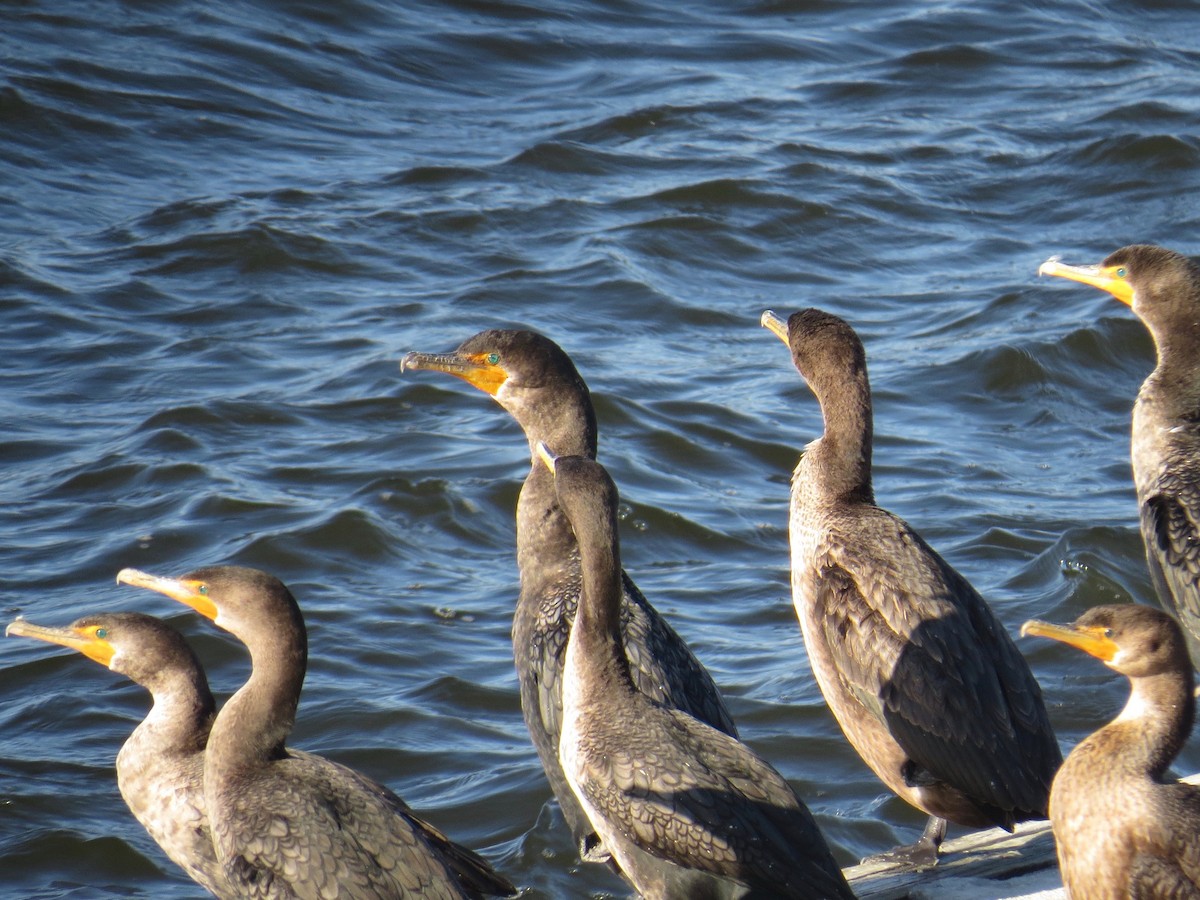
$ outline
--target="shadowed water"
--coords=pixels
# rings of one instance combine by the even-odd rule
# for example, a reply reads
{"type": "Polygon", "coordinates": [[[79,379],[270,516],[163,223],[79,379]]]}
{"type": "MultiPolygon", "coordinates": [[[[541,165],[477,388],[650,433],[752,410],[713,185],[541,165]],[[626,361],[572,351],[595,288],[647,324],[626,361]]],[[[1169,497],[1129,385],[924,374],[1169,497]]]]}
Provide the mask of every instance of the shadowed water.
{"type": "MultiPolygon", "coordinates": [[[[519,428],[489,398],[446,376],[398,371],[404,351],[449,349],[483,327],[534,327],[570,352],[596,397],[602,457],[622,491],[625,566],[715,676],[747,741],[797,785],[844,864],[917,836],[923,817],[889,795],[843,741],[811,678],[787,586],[787,483],[800,448],[820,433],[820,412],[778,340],[757,325],[761,310],[819,306],[846,317],[864,337],[876,400],[876,490],[879,502],[905,517],[982,591],[1014,634],[1027,617],[1071,620],[1090,604],[1150,599],[1128,463],[1128,412],[1154,348],[1130,312],[1099,291],[1034,276],[1051,252],[1085,263],[1136,239],[1196,251],[1200,157],[1195,8],[1182,2],[918,3],[751,2],[674,7],[640,2],[501,3],[0,3],[0,302],[3,615],[62,625],[88,610],[137,609],[166,617],[190,637],[222,698],[246,678],[243,649],[176,603],[113,583],[122,566],[170,574],[225,560],[269,569],[293,587],[310,625],[310,670],[292,744],[356,766],[388,784],[452,837],[484,853],[532,897],[626,896],[624,885],[600,867],[579,865],[522,723],[508,632],[517,588],[512,512],[529,457],[519,428]]],[[[134,821],[117,794],[112,760],[148,704],[143,691],[74,653],[17,639],[0,641],[0,891],[16,897],[198,896],[134,821]]],[[[1111,716],[1125,697],[1125,681],[1070,648],[1022,640],[1066,748],[1111,716]]],[[[1189,746],[1178,768],[1200,770],[1200,752],[1189,746]]]]}

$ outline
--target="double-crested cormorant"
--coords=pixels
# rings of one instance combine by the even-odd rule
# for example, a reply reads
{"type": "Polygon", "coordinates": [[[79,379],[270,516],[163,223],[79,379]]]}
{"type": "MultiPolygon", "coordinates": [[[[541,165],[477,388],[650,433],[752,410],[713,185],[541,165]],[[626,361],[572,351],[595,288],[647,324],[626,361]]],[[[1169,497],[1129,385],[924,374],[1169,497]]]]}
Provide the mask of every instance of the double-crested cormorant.
{"type": "Polygon", "coordinates": [[[238,897],[215,857],[203,793],[204,749],[215,714],[215,704],[200,663],[182,636],[159,619],[138,613],[126,612],[84,616],[65,628],[42,627],[20,618],[7,626],[6,634],[34,638],[72,648],[151,691],[153,702],[150,712],[131,734],[117,755],[116,767],[119,790],[130,810],[170,859],[207,890],[221,898],[238,897]]]}
{"type": "Polygon", "coordinates": [[[1195,708],[1192,669],[1182,631],[1169,615],[1148,606],[1127,604],[1093,607],[1067,627],[1032,620],[1023,626],[1022,634],[1052,638],[1083,650],[1129,678],[1132,692],[1124,709],[1113,721],[1079,743],[1068,756],[1054,780],[1049,809],[1064,886],[1071,897],[1095,900],[1125,900],[1129,898],[1200,898],[1200,788],[1164,778],[1167,769],[1184,744],[1192,728],[1195,708]]]}
{"type": "Polygon", "coordinates": [[[1129,306],[1149,329],[1157,349],[1157,366],[1141,386],[1133,408],[1131,458],[1147,561],[1160,603],[1182,623],[1194,666],[1200,667],[1200,265],[1178,253],[1152,245],[1131,245],[1113,252],[1097,266],[1068,266],[1052,258],[1041,266],[1038,273],[1060,276],[1099,287],[1129,306]]]}
{"type": "Polygon", "coordinates": [[[581,593],[566,653],[563,675],[563,720],[559,756],[566,778],[599,835],[631,884],[646,900],[702,900],[739,897],[806,898],[849,898],[853,896],[811,814],[782,776],[744,744],[683,712],[652,700],[634,687],[621,637],[622,580],[617,529],[617,490],[601,464],[581,456],[552,457],[542,444],[547,466],[553,471],[559,502],[578,539],[582,573],[581,593]]]}
{"type": "MultiPolygon", "coordinates": [[[[580,567],[576,539],[559,506],[551,474],[535,456],[535,447],[542,442],[555,454],[596,458],[597,424],[588,388],[566,353],[550,339],[528,330],[488,330],[471,337],[450,354],[408,353],[402,361],[402,369],[429,369],[455,375],[494,397],[522,426],[530,446],[531,468],[521,490],[517,510],[517,554],[521,583],[512,632],[523,714],[536,749],[559,804],[585,859],[600,860],[606,858],[562,773],[558,757],[562,702],[562,669],[569,632],[579,597],[580,567]]],[[[651,699],[681,710],[734,737],[737,729],[712,679],[678,635],[623,572],[622,636],[634,685],[651,699]]]]}
{"type": "Polygon", "coordinates": [[[117,575],[120,582],[154,590],[190,606],[242,641],[251,653],[252,674],[245,684],[225,703],[211,727],[204,763],[205,797],[217,856],[239,897],[476,898],[491,894],[512,895],[516,889],[473,852],[452,842],[418,817],[390,790],[351,769],[315,755],[289,750],[283,745],[292,728],[307,664],[307,636],[300,610],[289,590],[276,578],[258,570],[232,566],[201,568],[179,578],[164,578],[125,568],[117,575]]]}
{"type": "Polygon", "coordinates": [[[913,855],[924,862],[935,856],[947,820],[970,827],[1002,826],[1010,830],[1017,821],[1045,817],[1050,785],[1061,758],[1038,685],[1023,657],[983,598],[904,521],[875,505],[871,478],[872,412],[864,349],[854,330],[839,317],[811,308],[784,320],[768,310],[761,322],[789,346],[795,365],[821,405],[825,434],[808,445],[793,474],[790,507],[791,574],[793,599],[815,678],[849,742],[890,789],[932,818],[913,855]]]}

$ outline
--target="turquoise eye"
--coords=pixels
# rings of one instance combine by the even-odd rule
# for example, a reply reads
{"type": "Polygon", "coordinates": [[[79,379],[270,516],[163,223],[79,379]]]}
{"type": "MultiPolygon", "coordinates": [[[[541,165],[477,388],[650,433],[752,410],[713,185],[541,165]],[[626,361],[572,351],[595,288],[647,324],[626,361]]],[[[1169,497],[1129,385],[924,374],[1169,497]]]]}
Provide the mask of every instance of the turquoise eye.
{"type": "Polygon", "coordinates": [[[208,585],[203,584],[198,587],[198,593],[202,595],[207,596],[208,592],[208,585]]]}
{"type": "Polygon", "coordinates": [[[496,365],[499,361],[499,354],[494,352],[488,354],[486,358],[487,362],[491,365],[496,365]]]}
{"type": "Polygon", "coordinates": [[[1119,267],[1116,271],[1116,275],[1120,278],[1124,278],[1127,277],[1127,269],[1124,267],[1119,267]]]}
{"type": "Polygon", "coordinates": [[[107,638],[107,629],[103,628],[97,628],[95,632],[95,637],[99,639],[103,639],[107,638]]]}

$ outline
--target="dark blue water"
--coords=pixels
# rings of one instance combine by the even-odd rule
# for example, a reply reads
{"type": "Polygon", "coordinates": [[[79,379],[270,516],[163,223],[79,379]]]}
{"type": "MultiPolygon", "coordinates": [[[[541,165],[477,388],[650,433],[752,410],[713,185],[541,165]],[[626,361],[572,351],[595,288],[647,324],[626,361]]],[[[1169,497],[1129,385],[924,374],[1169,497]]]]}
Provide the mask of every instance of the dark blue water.
{"type": "MultiPolygon", "coordinates": [[[[5,474],[0,529],[1,614],[61,625],[90,610],[138,609],[167,617],[191,637],[222,697],[246,677],[244,651],[179,605],[112,582],[125,565],[169,574],[224,560],[267,568],[292,585],[311,630],[311,668],[292,744],[358,767],[389,784],[453,837],[485,853],[532,897],[623,896],[622,882],[576,859],[521,721],[508,633],[517,586],[512,512],[528,454],[518,427],[487,397],[453,380],[398,371],[405,350],[447,350],[483,327],[531,326],[571,352],[597,399],[602,454],[623,492],[625,565],[721,684],[745,739],[795,782],[845,863],[917,836],[923,818],[888,794],[843,741],[812,680],[787,590],[787,479],[800,447],[820,431],[819,409],[758,314],[816,305],[846,316],[865,338],[876,400],[878,500],[904,516],[983,591],[1011,630],[1031,616],[1068,620],[1093,603],[1149,599],[1127,457],[1129,406],[1154,352],[1141,324],[1102,292],[1034,277],[1051,252],[1085,263],[1135,239],[1200,251],[1200,103],[1196,100],[1200,15],[1189,2],[895,3],[769,2],[669,5],[642,2],[214,3],[0,2],[0,451],[5,474]]],[[[130,816],[116,792],[113,757],[148,705],[141,689],[68,651],[16,639],[0,641],[0,894],[24,897],[197,896],[130,816]]],[[[1065,747],[1113,715],[1125,684],[1078,652],[1024,640],[1065,747]]],[[[1194,745],[1178,768],[1200,770],[1194,745]]]]}

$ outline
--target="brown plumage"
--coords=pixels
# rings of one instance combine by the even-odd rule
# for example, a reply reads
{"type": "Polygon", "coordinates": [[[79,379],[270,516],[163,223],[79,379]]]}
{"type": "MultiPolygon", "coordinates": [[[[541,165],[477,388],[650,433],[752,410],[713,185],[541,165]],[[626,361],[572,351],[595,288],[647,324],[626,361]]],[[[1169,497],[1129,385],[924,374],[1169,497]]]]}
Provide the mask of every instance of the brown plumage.
{"type": "Polygon", "coordinates": [[[807,446],[793,474],[790,520],[792,596],[813,671],[832,712],[860,756],[895,793],[933,818],[919,848],[923,857],[935,853],[947,820],[971,827],[999,826],[1011,829],[1015,822],[1045,816],[1050,784],[1061,758],[1038,686],[1024,658],[982,597],[905,522],[875,504],[871,479],[872,411],[864,348],[852,328],[839,317],[811,308],[784,320],[767,311],[762,323],[788,345],[795,365],[821,404],[825,433],[807,446]]]}
{"type": "Polygon", "coordinates": [[[201,665],[181,635],[161,620],[137,612],[86,615],[63,628],[48,628],[19,618],[8,626],[5,634],[33,638],[69,647],[147,689],[153,698],[153,707],[122,747],[115,760],[119,790],[130,810],[168,857],[211,893],[224,899],[239,896],[226,878],[213,849],[203,790],[204,749],[215,714],[214,701],[201,665]]]}
{"type": "Polygon", "coordinates": [[[1129,306],[1151,332],[1157,351],[1157,365],[1141,386],[1132,412],[1131,459],[1140,514],[1141,531],[1151,576],[1161,605],[1181,622],[1194,666],[1200,666],[1200,266],[1186,256],[1154,245],[1131,245],[1115,251],[1096,266],[1071,266],[1052,259],[1040,266],[1039,273],[1060,276],[1099,287],[1129,306]]]}
{"type": "Polygon", "coordinates": [[[1165,778],[1166,770],[1190,734],[1194,717],[1193,673],[1182,632],[1174,619],[1155,608],[1131,604],[1094,607],[1068,627],[1030,620],[1021,633],[1051,638],[1082,649],[1130,679],[1131,693],[1124,709],[1114,720],[1076,745],[1055,777],[1050,802],[1050,815],[1064,884],[1073,900],[1125,900],[1129,898],[1200,898],[1200,788],[1165,778]]]}
{"type": "Polygon", "coordinates": [[[732,900],[738,898],[849,899],[853,896],[811,814],[785,779],[744,744],[683,712],[652,700],[635,688],[622,642],[620,619],[622,598],[616,488],[600,463],[578,456],[552,458],[547,450],[559,501],[577,537],[581,554],[582,591],[567,650],[563,678],[563,725],[559,755],[567,781],[626,878],[646,900],[732,900]]]}
{"type": "Polygon", "coordinates": [[[323,758],[284,747],[292,728],[307,664],[307,634],[298,605],[288,589],[272,575],[244,567],[220,566],[199,569],[178,578],[164,578],[125,568],[117,581],[154,590],[193,608],[242,641],[251,653],[251,677],[225,704],[213,723],[205,754],[204,793],[217,856],[238,896],[250,898],[434,898],[450,900],[516,893],[515,888],[476,853],[454,843],[418,817],[390,790],[353,770],[323,758]]]}
{"type": "MultiPolygon", "coordinates": [[[[520,330],[488,330],[472,336],[451,353],[408,353],[402,363],[402,369],[439,371],[457,376],[493,397],[521,425],[529,444],[531,467],[520,492],[517,511],[517,556],[521,582],[513,620],[512,637],[523,714],[533,742],[565,818],[585,857],[593,861],[607,858],[564,777],[558,755],[562,710],[562,672],[568,637],[579,599],[581,574],[577,541],[558,502],[551,474],[534,455],[534,447],[544,442],[554,454],[597,457],[597,425],[589,390],[569,356],[555,342],[535,332],[520,330]]],[[[650,698],[683,711],[736,738],[735,725],[712,678],[664,617],[648,602],[629,576],[622,573],[622,637],[634,685],[650,698]]]]}

